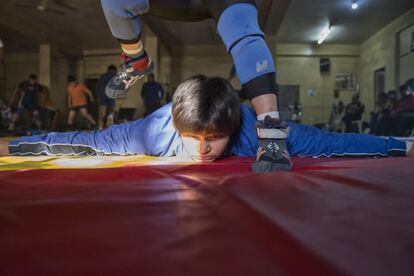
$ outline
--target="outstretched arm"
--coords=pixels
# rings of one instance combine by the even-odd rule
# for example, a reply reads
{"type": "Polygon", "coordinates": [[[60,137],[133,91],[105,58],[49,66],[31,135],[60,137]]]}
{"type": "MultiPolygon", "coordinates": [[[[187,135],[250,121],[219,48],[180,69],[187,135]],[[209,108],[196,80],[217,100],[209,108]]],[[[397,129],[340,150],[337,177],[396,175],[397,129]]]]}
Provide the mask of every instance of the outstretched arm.
{"type": "Polygon", "coordinates": [[[300,125],[294,124],[290,124],[289,136],[287,142],[290,155],[307,156],[325,156],[329,157],[338,156],[356,157],[367,156],[403,156],[408,155],[407,143],[393,138],[383,138],[375,136],[363,134],[343,133],[336,133],[321,130],[311,126],[300,125]]]}
{"type": "Polygon", "coordinates": [[[9,147],[10,155],[22,155],[24,156],[37,155],[117,155],[140,154],[169,156],[173,155],[175,143],[178,135],[172,125],[171,114],[171,106],[168,105],[155,112],[148,117],[125,124],[115,125],[104,130],[91,132],[80,132],[50,133],[46,135],[39,135],[24,137],[10,142],[9,147]]]}

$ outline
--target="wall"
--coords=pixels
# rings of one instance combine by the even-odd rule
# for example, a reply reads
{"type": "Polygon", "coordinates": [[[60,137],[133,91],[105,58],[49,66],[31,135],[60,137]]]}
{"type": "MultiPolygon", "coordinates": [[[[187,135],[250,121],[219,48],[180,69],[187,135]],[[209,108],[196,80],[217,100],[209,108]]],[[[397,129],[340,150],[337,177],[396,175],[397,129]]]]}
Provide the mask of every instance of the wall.
{"type": "Polygon", "coordinates": [[[398,63],[399,61],[399,71],[400,75],[399,76],[398,83],[401,84],[407,80],[414,77],[414,52],[413,47],[414,47],[413,43],[414,23],[413,19],[412,25],[401,31],[399,35],[399,43],[400,45],[398,54],[399,58],[398,63]]]}
{"type": "MultiPolygon", "coordinates": [[[[334,100],[333,96],[335,79],[336,73],[357,73],[359,54],[359,46],[345,46],[339,45],[323,46],[316,48],[307,45],[289,44],[274,45],[276,49],[277,79],[280,85],[300,85],[300,99],[305,112],[304,123],[315,123],[328,122],[332,104],[334,100]],[[331,70],[329,74],[321,74],[319,71],[319,57],[331,57],[331,70]],[[312,97],[307,96],[307,89],[312,89],[317,91],[317,95],[312,97]]],[[[173,48],[172,69],[172,83],[176,85],[195,74],[204,74],[210,76],[215,76],[228,77],[232,63],[232,59],[226,52],[225,48],[220,46],[188,46],[173,48]]],[[[341,99],[345,102],[349,102],[351,97],[354,93],[351,91],[344,91],[340,93],[341,99]]],[[[232,84],[237,90],[240,86],[237,78],[232,80],[232,84]]]]}
{"type": "Polygon", "coordinates": [[[398,72],[396,65],[397,63],[397,47],[396,43],[397,33],[406,27],[414,23],[414,8],[408,12],[395,20],[375,34],[361,45],[361,55],[359,67],[360,67],[359,73],[360,79],[361,100],[365,103],[367,110],[373,110],[375,101],[374,96],[374,71],[385,67],[385,85],[386,91],[391,90],[395,90],[398,86],[400,82],[398,79],[399,75],[404,76],[408,75],[410,72],[398,72]]]}
{"type": "MultiPolygon", "coordinates": [[[[232,64],[232,60],[223,46],[210,46],[195,46],[173,47],[172,52],[172,81],[173,86],[177,86],[182,81],[196,74],[204,74],[208,76],[215,76],[228,77],[232,64]]],[[[237,80],[233,80],[232,84],[237,88],[240,87],[237,80]]]]}
{"type": "Polygon", "coordinates": [[[323,45],[316,47],[310,45],[298,44],[276,44],[276,51],[277,80],[280,85],[299,85],[300,89],[300,94],[299,99],[303,109],[303,118],[302,122],[306,124],[325,123],[329,121],[332,103],[342,100],[345,104],[350,102],[352,95],[357,92],[353,90],[341,90],[339,94],[339,99],[334,99],[335,81],[336,74],[341,73],[351,73],[356,74],[358,70],[359,52],[359,46],[355,45],[323,45]],[[320,57],[330,58],[330,71],[326,73],[320,73],[320,57]],[[312,96],[308,95],[309,90],[315,91],[316,95],[312,96]]]}
{"type": "Polygon", "coordinates": [[[5,95],[1,96],[8,100],[9,100],[12,94],[17,87],[22,81],[27,80],[29,75],[32,73],[38,75],[39,71],[39,57],[37,53],[26,53],[24,54],[7,54],[5,57],[5,69],[4,74],[6,81],[5,91],[5,95]]]}

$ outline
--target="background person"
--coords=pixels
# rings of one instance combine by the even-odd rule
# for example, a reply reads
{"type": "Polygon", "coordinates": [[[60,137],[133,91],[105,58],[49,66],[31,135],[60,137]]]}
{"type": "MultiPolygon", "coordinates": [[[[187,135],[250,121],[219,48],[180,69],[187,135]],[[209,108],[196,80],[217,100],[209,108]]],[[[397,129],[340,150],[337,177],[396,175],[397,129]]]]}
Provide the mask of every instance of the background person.
{"type": "MultiPolygon", "coordinates": [[[[23,111],[27,111],[31,117],[34,124],[36,125],[37,129],[41,129],[42,125],[41,126],[40,114],[39,99],[42,88],[37,81],[37,76],[34,74],[30,74],[28,80],[21,82],[18,87],[13,93],[11,98],[12,112],[11,121],[9,126],[9,130],[14,130],[16,124],[23,112],[23,111]]],[[[26,127],[31,128],[31,122],[27,122],[30,124],[26,127]]],[[[23,122],[23,125],[26,125],[26,122],[23,122]]]]}
{"type": "Polygon", "coordinates": [[[164,97],[165,96],[165,92],[161,84],[156,81],[153,73],[152,73],[147,76],[147,82],[144,83],[142,87],[141,94],[145,107],[145,111],[144,116],[146,116],[150,114],[156,110],[161,107],[161,101],[164,97]]]}
{"type": "Polygon", "coordinates": [[[68,78],[68,85],[67,89],[68,93],[68,105],[69,111],[68,116],[68,120],[67,122],[69,130],[74,130],[74,120],[77,112],[79,111],[83,118],[87,119],[91,124],[91,128],[96,128],[96,122],[93,118],[88,112],[87,107],[88,101],[87,97],[89,97],[90,102],[94,101],[92,93],[86,86],[77,82],[75,77],[71,75],[68,78]]]}
{"type": "Polygon", "coordinates": [[[97,84],[96,91],[98,95],[99,99],[99,112],[98,125],[99,129],[103,129],[105,126],[107,127],[111,126],[114,122],[115,103],[115,99],[108,97],[105,93],[105,88],[110,79],[114,77],[117,71],[116,65],[109,65],[106,72],[102,75],[100,77],[97,84]]]}

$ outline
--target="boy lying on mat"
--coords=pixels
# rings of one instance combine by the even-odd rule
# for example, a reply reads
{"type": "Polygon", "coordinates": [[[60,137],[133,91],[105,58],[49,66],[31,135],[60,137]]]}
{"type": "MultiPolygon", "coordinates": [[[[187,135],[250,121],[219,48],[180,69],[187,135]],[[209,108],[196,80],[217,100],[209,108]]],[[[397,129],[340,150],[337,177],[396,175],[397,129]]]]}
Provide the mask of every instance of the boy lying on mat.
{"type": "MultiPolygon", "coordinates": [[[[104,130],[91,132],[50,133],[46,135],[40,135],[24,137],[9,142],[1,141],[0,148],[0,155],[18,155],[22,156],[39,155],[118,155],[141,154],[156,156],[181,156],[190,157],[194,160],[208,162],[231,155],[246,157],[256,156],[256,150],[260,147],[257,137],[254,133],[256,117],[253,110],[239,102],[237,95],[227,81],[218,77],[211,78],[201,75],[197,75],[183,82],[177,89],[174,95],[172,104],[166,105],[145,118],[124,124],[116,125],[104,130]]],[[[412,143],[397,140],[393,138],[383,138],[361,134],[343,134],[326,132],[311,126],[288,123],[288,130],[287,149],[281,149],[293,156],[407,156],[414,157],[414,150],[412,143]]],[[[272,162],[266,163],[266,158],[261,158],[260,162],[253,162],[254,171],[267,171],[266,166],[271,166],[272,162]]],[[[264,125],[258,128],[259,132],[266,133],[271,126],[264,125]]],[[[262,153],[269,154],[269,150],[262,153]]],[[[277,147],[277,143],[272,146],[277,147]]]]}

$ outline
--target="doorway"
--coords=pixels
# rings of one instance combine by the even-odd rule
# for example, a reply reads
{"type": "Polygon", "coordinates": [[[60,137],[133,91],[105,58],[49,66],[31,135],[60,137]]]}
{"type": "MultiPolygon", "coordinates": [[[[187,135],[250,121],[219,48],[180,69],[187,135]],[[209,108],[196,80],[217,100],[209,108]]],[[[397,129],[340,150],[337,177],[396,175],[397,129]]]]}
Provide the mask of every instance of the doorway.
{"type": "Polygon", "coordinates": [[[98,104],[99,96],[100,95],[97,95],[96,87],[99,79],[97,78],[88,78],[86,79],[85,80],[85,84],[88,89],[91,90],[92,93],[94,98],[94,102],[93,103],[89,102],[88,109],[89,112],[95,120],[97,120],[99,111],[98,112],[99,106],[99,102],[98,104]]]}
{"type": "Polygon", "coordinates": [[[381,93],[385,93],[385,67],[374,71],[374,101],[376,104],[378,97],[378,95],[381,93]]]}

